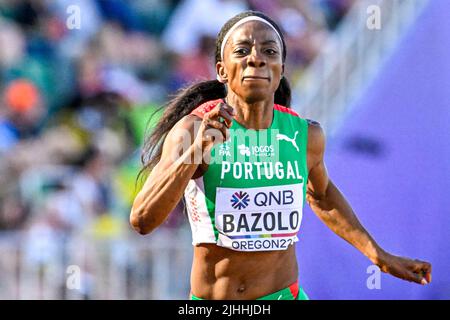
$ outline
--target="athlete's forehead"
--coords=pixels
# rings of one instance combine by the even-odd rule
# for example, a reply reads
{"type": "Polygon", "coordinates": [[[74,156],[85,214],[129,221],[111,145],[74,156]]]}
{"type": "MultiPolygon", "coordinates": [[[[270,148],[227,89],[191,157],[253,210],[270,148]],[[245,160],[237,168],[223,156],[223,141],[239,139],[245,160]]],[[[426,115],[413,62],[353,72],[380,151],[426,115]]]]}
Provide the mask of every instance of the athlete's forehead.
{"type": "Polygon", "coordinates": [[[231,33],[227,42],[226,46],[230,45],[232,46],[240,44],[250,43],[251,44],[255,43],[264,44],[272,44],[276,45],[280,48],[283,48],[279,37],[273,28],[266,24],[259,21],[248,21],[238,27],[231,33]]]}

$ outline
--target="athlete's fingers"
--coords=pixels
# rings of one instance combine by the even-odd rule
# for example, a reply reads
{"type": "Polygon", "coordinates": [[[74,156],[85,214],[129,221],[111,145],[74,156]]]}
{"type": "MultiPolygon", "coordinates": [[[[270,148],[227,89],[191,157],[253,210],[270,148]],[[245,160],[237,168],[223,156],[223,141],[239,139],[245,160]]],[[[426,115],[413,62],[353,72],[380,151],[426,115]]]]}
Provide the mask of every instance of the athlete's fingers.
{"type": "Polygon", "coordinates": [[[216,119],[217,120],[221,122],[226,124],[228,128],[230,128],[232,124],[233,115],[234,111],[231,107],[223,103],[220,103],[217,107],[217,108],[214,115],[216,119]]]}
{"type": "Polygon", "coordinates": [[[223,134],[222,131],[212,127],[207,127],[204,133],[204,141],[208,142],[212,142],[212,146],[213,145],[220,143],[223,143],[225,139],[223,134]]]}
{"type": "Polygon", "coordinates": [[[225,124],[220,122],[216,120],[210,119],[205,119],[205,125],[208,127],[210,127],[218,129],[224,132],[228,129],[226,125],[225,124]]]}
{"type": "Polygon", "coordinates": [[[415,263],[414,264],[413,270],[416,271],[431,272],[431,265],[430,263],[418,260],[414,260],[415,263]]]}
{"type": "Polygon", "coordinates": [[[220,109],[219,112],[219,117],[221,117],[222,117],[223,120],[224,118],[224,122],[222,122],[220,118],[219,118],[219,121],[226,124],[227,127],[230,128],[232,124],[232,121],[233,117],[228,111],[224,109],[220,109]]]}
{"type": "Polygon", "coordinates": [[[429,283],[429,282],[424,275],[425,274],[410,271],[408,272],[407,272],[404,278],[406,280],[417,283],[418,284],[425,285],[429,283]]]}
{"type": "Polygon", "coordinates": [[[233,116],[237,113],[236,112],[233,107],[224,102],[221,102],[217,105],[221,108],[219,109],[223,109],[228,113],[233,116]]]}
{"type": "Polygon", "coordinates": [[[428,283],[431,283],[432,279],[432,275],[431,272],[432,271],[428,272],[425,274],[425,278],[428,283]]]}
{"type": "Polygon", "coordinates": [[[236,110],[231,106],[227,104],[224,104],[224,108],[230,115],[235,116],[236,114],[236,110]]]}
{"type": "Polygon", "coordinates": [[[209,119],[205,119],[205,124],[207,128],[211,128],[216,129],[220,131],[224,140],[223,141],[227,140],[229,136],[229,132],[227,126],[221,122],[209,119]]]}
{"type": "Polygon", "coordinates": [[[420,285],[421,280],[419,276],[413,272],[407,269],[401,268],[401,269],[389,271],[389,273],[401,279],[412,282],[419,283],[420,285]]]}
{"type": "Polygon", "coordinates": [[[428,283],[421,273],[414,273],[416,272],[413,273],[414,277],[414,282],[418,283],[419,284],[425,285],[428,284],[428,283]]]}
{"type": "Polygon", "coordinates": [[[421,284],[427,284],[431,282],[431,264],[427,262],[416,260],[413,268],[413,272],[419,276],[421,281],[421,284]]]}
{"type": "Polygon", "coordinates": [[[233,116],[235,111],[232,107],[224,103],[220,103],[210,111],[209,112],[205,114],[204,119],[209,119],[221,121],[218,119],[223,118],[225,123],[226,123],[227,127],[230,127],[232,123],[233,116]]]}

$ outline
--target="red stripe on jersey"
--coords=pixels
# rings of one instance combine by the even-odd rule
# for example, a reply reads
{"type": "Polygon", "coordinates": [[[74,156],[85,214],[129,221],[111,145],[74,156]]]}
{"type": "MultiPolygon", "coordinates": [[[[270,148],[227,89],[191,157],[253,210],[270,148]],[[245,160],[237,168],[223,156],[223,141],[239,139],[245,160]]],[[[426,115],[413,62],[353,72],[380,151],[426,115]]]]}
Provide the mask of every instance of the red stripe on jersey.
{"type": "Polygon", "coordinates": [[[298,114],[293,110],[284,106],[283,106],[276,104],[274,105],[274,109],[285,113],[288,113],[295,116],[299,117],[299,114],[298,114]]]}
{"type": "Polygon", "coordinates": [[[298,299],[297,298],[299,292],[298,279],[297,281],[289,286],[289,288],[294,298],[294,299],[298,299]]]}
{"type": "Polygon", "coordinates": [[[216,99],[218,100],[214,100],[208,101],[195,108],[190,114],[196,115],[197,116],[203,119],[204,114],[212,110],[218,103],[222,102],[222,99],[216,99]]]}
{"type": "MultiPolygon", "coordinates": [[[[214,100],[208,101],[195,108],[195,109],[190,113],[197,116],[201,118],[203,118],[204,114],[212,110],[218,103],[223,102],[223,100],[221,99],[216,99],[218,100],[214,100]]],[[[299,115],[293,110],[284,106],[276,104],[274,104],[274,109],[280,111],[284,113],[286,113],[299,117],[299,115]]]]}

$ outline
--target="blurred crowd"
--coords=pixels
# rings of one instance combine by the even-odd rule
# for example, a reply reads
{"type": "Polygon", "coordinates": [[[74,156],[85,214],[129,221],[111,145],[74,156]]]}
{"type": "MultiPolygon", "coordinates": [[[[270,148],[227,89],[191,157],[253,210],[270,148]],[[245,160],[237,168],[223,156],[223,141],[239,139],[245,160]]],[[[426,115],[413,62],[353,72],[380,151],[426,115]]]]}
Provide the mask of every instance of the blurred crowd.
{"type": "MultiPolygon", "coordinates": [[[[306,1],[284,0],[262,1],[206,0],[0,0],[0,231],[20,230],[41,235],[56,232],[66,234],[89,234],[101,238],[111,238],[130,232],[128,221],[129,209],[138,187],[136,176],[140,168],[140,149],[145,132],[158,118],[157,109],[178,89],[195,81],[215,78],[214,63],[214,40],[221,26],[232,16],[246,9],[255,9],[266,13],[279,23],[285,33],[288,51],[286,71],[291,82],[295,82],[315,57],[331,32],[336,28],[355,0],[312,0],[306,1]]],[[[186,221],[183,215],[172,215],[164,227],[177,228],[186,221]]]]}

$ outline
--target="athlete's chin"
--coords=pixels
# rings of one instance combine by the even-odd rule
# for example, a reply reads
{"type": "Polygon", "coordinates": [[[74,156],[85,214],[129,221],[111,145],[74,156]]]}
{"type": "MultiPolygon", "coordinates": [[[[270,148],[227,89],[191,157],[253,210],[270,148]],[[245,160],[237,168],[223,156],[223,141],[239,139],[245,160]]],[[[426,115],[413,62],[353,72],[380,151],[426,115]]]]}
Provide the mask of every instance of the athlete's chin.
{"type": "Polygon", "coordinates": [[[268,96],[269,88],[264,88],[266,89],[256,90],[252,90],[246,93],[244,97],[245,102],[250,104],[252,103],[256,103],[261,101],[265,101],[271,97],[269,94],[268,96]]]}

